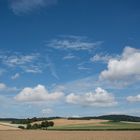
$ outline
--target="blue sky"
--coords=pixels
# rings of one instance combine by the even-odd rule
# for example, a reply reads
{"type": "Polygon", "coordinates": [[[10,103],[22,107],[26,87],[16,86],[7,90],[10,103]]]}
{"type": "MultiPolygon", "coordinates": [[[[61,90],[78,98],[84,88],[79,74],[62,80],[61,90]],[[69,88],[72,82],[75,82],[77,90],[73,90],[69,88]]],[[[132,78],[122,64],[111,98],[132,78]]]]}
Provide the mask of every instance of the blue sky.
{"type": "Polygon", "coordinates": [[[20,118],[38,116],[91,116],[107,114],[126,114],[140,116],[140,66],[140,38],[140,11],[139,6],[140,2],[137,0],[108,0],[104,1],[100,0],[70,0],[72,1],[58,0],[1,0],[0,3],[0,117],[16,117],[20,118]]]}

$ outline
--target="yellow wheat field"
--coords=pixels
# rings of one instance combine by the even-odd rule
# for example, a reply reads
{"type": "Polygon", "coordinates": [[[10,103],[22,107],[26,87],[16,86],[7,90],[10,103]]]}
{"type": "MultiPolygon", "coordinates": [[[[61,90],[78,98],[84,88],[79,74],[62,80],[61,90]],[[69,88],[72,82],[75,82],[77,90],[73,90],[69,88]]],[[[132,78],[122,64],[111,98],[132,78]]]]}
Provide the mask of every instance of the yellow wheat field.
{"type": "MultiPolygon", "coordinates": [[[[106,125],[101,123],[104,122],[108,122],[108,120],[100,120],[96,119],[86,120],[75,120],[61,119],[53,119],[55,120],[51,120],[54,122],[55,126],[61,126],[72,125],[76,125],[80,124],[81,125],[85,125],[85,124],[97,126],[102,125],[106,125]]],[[[39,122],[33,122],[36,123],[41,123],[41,121],[37,121],[39,122]]]]}
{"type": "Polygon", "coordinates": [[[0,131],[0,140],[140,140],[140,131],[43,131],[39,130],[33,131],[26,130],[24,131],[0,131]]]}
{"type": "Polygon", "coordinates": [[[61,126],[70,125],[74,125],[72,124],[76,125],[80,124],[80,125],[84,124],[93,125],[94,123],[95,127],[97,125],[104,125],[99,123],[106,122],[109,120],[98,120],[94,119],[90,120],[74,120],[60,119],[55,119],[57,120],[53,120],[55,124],[55,126],[61,126]]]}

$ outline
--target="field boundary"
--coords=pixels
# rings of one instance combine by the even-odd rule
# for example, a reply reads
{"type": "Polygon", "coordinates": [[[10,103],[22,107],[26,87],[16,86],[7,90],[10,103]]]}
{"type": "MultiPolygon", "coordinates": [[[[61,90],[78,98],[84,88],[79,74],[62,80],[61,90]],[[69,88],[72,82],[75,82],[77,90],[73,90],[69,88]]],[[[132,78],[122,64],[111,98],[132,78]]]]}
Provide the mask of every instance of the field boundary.
{"type": "Polygon", "coordinates": [[[136,128],[134,129],[49,129],[46,131],[140,131],[140,128],[136,128]]]}

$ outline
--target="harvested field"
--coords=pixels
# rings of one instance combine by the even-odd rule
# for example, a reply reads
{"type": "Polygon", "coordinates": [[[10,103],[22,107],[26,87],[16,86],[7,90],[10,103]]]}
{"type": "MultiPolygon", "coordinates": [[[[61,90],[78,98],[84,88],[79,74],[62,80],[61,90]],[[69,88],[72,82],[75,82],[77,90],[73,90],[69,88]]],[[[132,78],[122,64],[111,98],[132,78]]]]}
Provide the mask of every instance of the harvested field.
{"type": "Polygon", "coordinates": [[[140,132],[138,131],[41,131],[37,130],[35,131],[0,131],[0,140],[140,140],[140,132]]]}
{"type": "Polygon", "coordinates": [[[80,125],[84,124],[93,125],[93,124],[96,125],[106,125],[104,124],[100,124],[100,123],[109,121],[107,120],[95,120],[97,119],[89,120],[74,120],[60,119],[55,119],[57,120],[53,120],[55,124],[55,126],[59,126],[72,125],[76,125],[80,124],[80,125]]]}
{"type": "Polygon", "coordinates": [[[2,124],[0,124],[0,130],[19,130],[19,129],[15,127],[2,124]]]}
{"type": "MultiPolygon", "coordinates": [[[[101,126],[107,125],[102,123],[104,122],[108,122],[108,120],[100,120],[96,119],[88,120],[75,120],[61,119],[53,119],[55,120],[51,120],[54,122],[55,126],[60,126],[75,125],[92,125],[96,126],[103,125],[101,126]]],[[[41,121],[39,122],[34,122],[37,123],[41,123],[41,121]]]]}

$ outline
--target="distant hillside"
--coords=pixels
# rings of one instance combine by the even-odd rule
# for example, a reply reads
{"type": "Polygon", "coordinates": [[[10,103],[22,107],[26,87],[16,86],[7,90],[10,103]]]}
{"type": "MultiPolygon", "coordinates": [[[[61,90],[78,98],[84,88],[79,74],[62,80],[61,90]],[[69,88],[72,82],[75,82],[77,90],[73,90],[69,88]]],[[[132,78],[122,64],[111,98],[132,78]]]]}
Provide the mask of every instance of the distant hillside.
{"type": "Polygon", "coordinates": [[[117,121],[125,121],[136,122],[140,122],[140,117],[125,115],[102,115],[104,116],[90,117],[92,116],[87,117],[73,118],[67,118],[71,120],[71,119],[74,120],[83,120],[98,119],[108,120],[117,121]]]}
{"type": "MultiPolygon", "coordinates": [[[[94,116],[96,117],[92,116],[82,117],[77,118],[76,116],[76,118],[72,117],[66,118],[69,120],[84,120],[99,119],[105,120],[120,121],[125,121],[136,122],[140,122],[140,117],[125,115],[105,115],[101,116],[94,116]]],[[[11,121],[12,123],[25,124],[34,122],[39,121],[48,120],[61,119],[64,117],[50,117],[46,118],[48,117],[44,118],[46,117],[40,118],[35,117],[33,118],[22,119],[12,118],[0,118],[0,121],[11,121]]]]}
{"type": "Polygon", "coordinates": [[[140,122],[140,117],[133,116],[125,115],[103,115],[105,116],[100,116],[97,118],[102,119],[106,119],[116,121],[125,121],[136,122],[140,122]]]}

